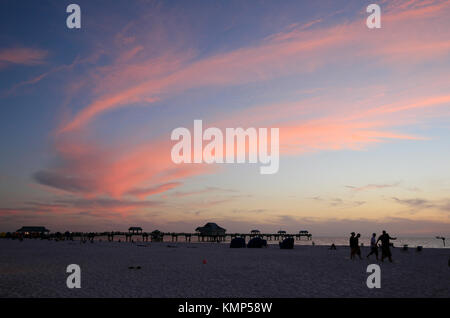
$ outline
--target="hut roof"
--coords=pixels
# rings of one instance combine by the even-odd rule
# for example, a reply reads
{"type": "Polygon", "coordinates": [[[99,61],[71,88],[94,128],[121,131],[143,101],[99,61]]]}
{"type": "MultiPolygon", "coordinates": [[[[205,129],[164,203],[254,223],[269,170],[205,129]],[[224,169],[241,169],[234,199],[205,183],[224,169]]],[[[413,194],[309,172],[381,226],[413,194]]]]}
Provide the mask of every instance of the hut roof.
{"type": "Polygon", "coordinates": [[[42,226],[23,226],[23,227],[17,230],[16,232],[22,232],[20,233],[26,232],[35,233],[39,233],[50,232],[49,230],[42,226]]]}
{"type": "Polygon", "coordinates": [[[213,231],[225,231],[227,230],[219,226],[215,223],[209,222],[210,223],[206,223],[203,227],[198,227],[197,226],[196,231],[204,232],[213,231]]]}
{"type": "Polygon", "coordinates": [[[131,227],[130,226],[129,231],[138,230],[140,230],[141,232],[142,228],[140,227],[131,227]]]}
{"type": "Polygon", "coordinates": [[[256,229],[252,230],[251,229],[251,233],[260,233],[260,231],[256,229]]]}

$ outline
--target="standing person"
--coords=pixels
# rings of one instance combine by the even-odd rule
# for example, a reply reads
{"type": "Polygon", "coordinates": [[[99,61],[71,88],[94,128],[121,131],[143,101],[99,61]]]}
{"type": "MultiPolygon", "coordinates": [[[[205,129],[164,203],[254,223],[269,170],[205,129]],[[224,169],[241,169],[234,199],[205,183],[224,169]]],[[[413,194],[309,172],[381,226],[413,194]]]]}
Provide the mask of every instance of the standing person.
{"type": "Polygon", "coordinates": [[[355,240],[356,242],[355,232],[352,232],[349,241],[351,255],[350,253],[350,259],[353,259],[356,252],[355,240]]]}
{"type": "Polygon", "coordinates": [[[376,243],[378,243],[378,241],[381,241],[382,254],[381,261],[383,262],[385,257],[388,257],[389,261],[392,262],[392,257],[390,249],[390,240],[396,240],[396,238],[392,237],[391,238],[387,232],[383,230],[382,234],[378,239],[376,243]]]}
{"type": "Polygon", "coordinates": [[[359,238],[362,236],[360,235],[362,234],[358,233],[355,238],[355,254],[359,256],[360,259],[362,259],[361,255],[361,251],[359,243],[359,238]]]}
{"type": "Polygon", "coordinates": [[[370,255],[375,254],[377,261],[378,259],[378,248],[376,240],[376,233],[373,233],[371,239],[370,243],[371,249],[370,253],[367,256],[368,259],[370,255]]]}

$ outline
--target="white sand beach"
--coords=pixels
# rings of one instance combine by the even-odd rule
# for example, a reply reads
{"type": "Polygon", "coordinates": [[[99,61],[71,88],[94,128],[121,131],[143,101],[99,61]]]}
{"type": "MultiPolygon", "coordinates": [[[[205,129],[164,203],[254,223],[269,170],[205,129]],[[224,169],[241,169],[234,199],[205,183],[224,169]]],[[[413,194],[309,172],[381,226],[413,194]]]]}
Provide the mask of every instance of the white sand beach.
{"type": "MultiPolygon", "coordinates": [[[[11,240],[1,239],[0,244],[0,297],[450,297],[450,269],[448,262],[450,255],[450,249],[425,249],[421,252],[411,249],[405,252],[398,248],[392,249],[394,262],[379,263],[381,267],[381,289],[369,289],[366,285],[367,274],[367,264],[376,263],[375,258],[350,261],[348,247],[338,246],[335,251],[325,246],[297,246],[292,250],[281,250],[275,245],[260,249],[230,249],[228,244],[208,243],[149,243],[101,242],[81,244],[77,241],[11,240]],[[66,267],[70,264],[78,264],[81,268],[81,289],[68,289],[66,285],[66,267]],[[129,269],[130,266],[141,266],[141,269],[129,269]]],[[[362,251],[363,257],[369,252],[365,246],[362,251]]]]}

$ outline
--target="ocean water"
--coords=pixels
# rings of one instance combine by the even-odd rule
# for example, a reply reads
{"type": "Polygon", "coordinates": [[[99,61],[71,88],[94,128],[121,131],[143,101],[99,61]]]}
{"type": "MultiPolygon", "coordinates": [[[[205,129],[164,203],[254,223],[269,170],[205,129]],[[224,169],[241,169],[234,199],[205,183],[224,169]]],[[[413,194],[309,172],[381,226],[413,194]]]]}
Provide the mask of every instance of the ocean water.
{"type": "MultiPolygon", "coordinates": [[[[397,236],[397,239],[391,241],[394,245],[394,247],[403,247],[406,243],[410,248],[414,248],[421,245],[424,248],[450,248],[450,238],[447,238],[445,242],[446,246],[444,247],[442,240],[434,237],[401,237],[397,236]]],[[[349,242],[349,237],[339,237],[313,236],[311,241],[304,238],[301,240],[295,240],[295,245],[313,245],[311,244],[320,245],[329,246],[333,243],[337,246],[348,246],[349,242]]],[[[360,245],[362,243],[366,246],[370,246],[370,237],[366,237],[362,236],[359,240],[360,245]]],[[[142,236],[136,234],[133,238],[134,242],[142,242],[142,236]]],[[[114,237],[114,241],[119,241],[117,240],[125,241],[125,236],[116,235],[114,237]]],[[[164,236],[164,242],[171,243],[177,241],[172,241],[170,236],[164,236]]],[[[107,237],[98,236],[94,239],[97,240],[107,241],[107,237]]],[[[191,243],[204,243],[197,241],[197,237],[193,236],[191,239],[191,243]]],[[[183,236],[179,236],[177,242],[185,242],[185,238],[183,236]]],[[[226,241],[218,243],[221,244],[229,244],[231,238],[227,237],[226,241]]],[[[268,241],[268,244],[278,244],[279,240],[268,241]]],[[[247,237],[246,242],[250,239],[247,237]]]]}

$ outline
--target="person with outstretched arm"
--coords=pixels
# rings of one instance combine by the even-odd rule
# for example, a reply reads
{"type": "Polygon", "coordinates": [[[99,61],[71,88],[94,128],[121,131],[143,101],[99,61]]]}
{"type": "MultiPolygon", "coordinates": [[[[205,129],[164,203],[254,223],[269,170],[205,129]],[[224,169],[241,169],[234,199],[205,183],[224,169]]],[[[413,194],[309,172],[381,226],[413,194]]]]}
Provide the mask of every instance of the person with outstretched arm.
{"type": "Polygon", "coordinates": [[[382,254],[381,261],[383,262],[386,257],[388,258],[391,263],[392,261],[392,257],[390,249],[390,240],[396,240],[396,238],[394,237],[390,237],[388,233],[385,233],[387,232],[383,230],[383,234],[379,237],[376,243],[377,245],[380,240],[381,242],[382,254]]]}

